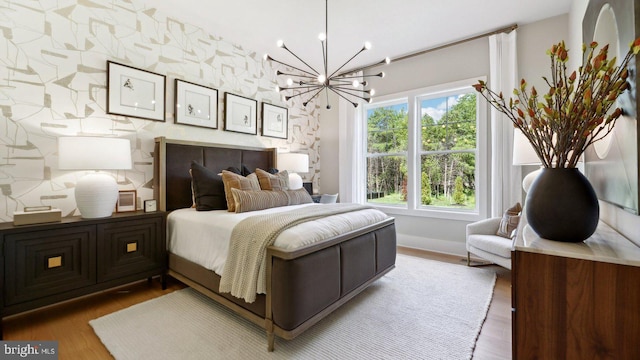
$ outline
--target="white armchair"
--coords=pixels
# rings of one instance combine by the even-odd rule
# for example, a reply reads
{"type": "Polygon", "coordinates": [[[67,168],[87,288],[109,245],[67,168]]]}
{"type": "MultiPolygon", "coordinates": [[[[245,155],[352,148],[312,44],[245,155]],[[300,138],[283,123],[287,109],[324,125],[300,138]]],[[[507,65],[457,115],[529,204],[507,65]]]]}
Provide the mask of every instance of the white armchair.
{"type": "Polygon", "coordinates": [[[501,221],[501,217],[495,217],[468,224],[466,228],[467,265],[470,265],[470,255],[473,254],[506,268],[511,270],[511,254],[513,247],[514,236],[510,239],[496,235],[501,221]]]}

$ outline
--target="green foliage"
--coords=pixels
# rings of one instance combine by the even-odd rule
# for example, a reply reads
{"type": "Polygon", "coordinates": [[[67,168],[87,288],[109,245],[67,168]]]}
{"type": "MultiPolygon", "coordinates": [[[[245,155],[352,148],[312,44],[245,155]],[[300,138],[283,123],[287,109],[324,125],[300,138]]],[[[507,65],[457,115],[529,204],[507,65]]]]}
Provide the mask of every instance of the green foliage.
{"type": "Polygon", "coordinates": [[[464,191],[464,187],[462,177],[458,176],[455,180],[455,183],[453,195],[453,200],[454,204],[464,205],[466,198],[464,191]]]}
{"type": "Polygon", "coordinates": [[[421,194],[421,203],[424,205],[431,205],[432,201],[431,190],[431,183],[429,178],[425,172],[423,172],[421,178],[422,189],[421,194]]]}

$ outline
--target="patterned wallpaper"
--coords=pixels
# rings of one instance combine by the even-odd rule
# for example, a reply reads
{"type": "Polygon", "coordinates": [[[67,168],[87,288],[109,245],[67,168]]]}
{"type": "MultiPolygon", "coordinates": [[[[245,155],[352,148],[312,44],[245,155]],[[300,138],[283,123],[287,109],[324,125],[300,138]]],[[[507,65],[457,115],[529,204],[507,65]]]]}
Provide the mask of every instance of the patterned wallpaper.
{"type": "MultiPolygon", "coordinates": [[[[152,8],[148,8],[136,0],[0,0],[0,188],[2,192],[0,207],[0,221],[11,221],[13,212],[22,210],[24,206],[49,205],[62,210],[64,216],[77,214],[73,197],[74,185],[83,172],[57,170],[57,137],[79,135],[115,136],[130,139],[132,147],[133,170],[111,172],[117,178],[121,190],[137,189],[139,200],[152,199],[153,139],[158,136],[176,139],[277,148],[281,151],[306,152],[310,157],[310,173],[302,175],[305,181],[314,181],[314,188],[318,189],[319,165],[319,107],[305,109],[300,103],[289,104],[289,136],[287,140],[224,131],[223,108],[224,91],[286,107],[274,90],[275,83],[274,69],[257,54],[152,8]],[[166,122],[106,114],[106,67],[107,60],[166,75],[166,122]],[[174,83],[176,78],[215,88],[219,91],[218,129],[208,129],[173,123],[174,83]]],[[[258,135],[261,122],[258,118],[258,135]]]]}

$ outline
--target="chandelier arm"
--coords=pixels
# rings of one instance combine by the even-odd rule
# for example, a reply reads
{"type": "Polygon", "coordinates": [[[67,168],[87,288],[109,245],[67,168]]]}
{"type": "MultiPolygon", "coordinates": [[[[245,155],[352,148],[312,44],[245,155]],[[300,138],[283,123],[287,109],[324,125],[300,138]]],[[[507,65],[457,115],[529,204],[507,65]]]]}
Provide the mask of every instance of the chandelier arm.
{"type": "MultiPolygon", "coordinates": [[[[348,95],[352,96],[357,97],[366,101],[368,101],[372,98],[370,96],[369,98],[360,96],[357,94],[352,92],[361,92],[361,91],[353,89],[348,89],[337,87],[333,87],[331,88],[337,91],[340,91],[348,95]]],[[[369,94],[369,93],[365,91],[365,93],[369,94]]]]}
{"type": "Polygon", "coordinates": [[[318,89],[319,88],[320,88],[320,92],[324,86],[318,85],[317,87],[309,89],[309,90],[296,94],[289,96],[286,97],[287,99],[288,100],[295,97],[306,94],[313,91],[318,89]]]}
{"type": "MultiPolygon", "coordinates": [[[[354,88],[350,87],[346,87],[332,86],[332,88],[333,88],[340,91],[349,92],[365,93],[369,93],[370,90],[361,90],[354,88]]],[[[357,96],[356,94],[355,96],[357,96]]]]}
{"type": "MultiPolygon", "coordinates": [[[[347,101],[353,104],[354,107],[356,107],[359,105],[355,102],[354,102],[343,95],[338,91],[334,89],[331,87],[326,87],[330,90],[347,101]]],[[[348,95],[356,97],[358,97],[357,95],[348,94],[348,95]]],[[[364,100],[369,100],[361,97],[360,97],[358,98],[360,98],[364,100]]]]}
{"type": "Polygon", "coordinates": [[[319,74],[319,72],[318,71],[303,60],[297,55],[295,53],[285,46],[286,47],[282,47],[297,59],[305,65],[310,69],[317,74],[319,74]]]}
{"type": "Polygon", "coordinates": [[[318,76],[318,73],[314,74],[310,72],[291,65],[278,60],[273,58],[270,56],[268,56],[268,60],[278,63],[285,66],[299,71],[309,75],[312,77],[314,77],[318,76]]]}
{"type": "Polygon", "coordinates": [[[342,65],[332,73],[329,77],[330,78],[334,77],[334,75],[350,62],[361,53],[365,50],[365,47],[363,47],[354,55],[342,65]]]}
{"type": "Polygon", "coordinates": [[[322,91],[325,87],[324,86],[321,88],[312,96],[305,102],[303,102],[304,107],[305,106],[321,93],[322,91]]]}
{"type": "MultiPolygon", "coordinates": [[[[339,74],[334,76],[333,75],[330,77],[340,77],[368,69],[374,66],[385,64],[389,64],[391,61],[387,59],[389,58],[385,58],[385,59],[373,65],[345,71],[339,74]]],[[[381,76],[378,74],[376,75],[366,75],[369,76],[381,76]]]]}
{"type": "Polygon", "coordinates": [[[275,75],[281,76],[279,75],[289,76],[306,78],[313,79],[317,79],[317,76],[315,76],[299,74],[287,73],[279,72],[275,75]]]}
{"type": "Polygon", "coordinates": [[[315,85],[302,86],[294,87],[288,87],[280,88],[281,91],[295,90],[302,89],[307,89],[311,88],[315,89],[316,88],[324,86],[322,85],[317,84],[315,85]]]}
{"type": "Polygon", "coordinates": [[[356,79],[368,77],[380,77],[382,76],[381,74],[383,73],[367,75],[363,75],[357,76],[359,75],[351,76],[345,76],[349,74],[350,73],[343,73],[343,75],[337,75],[332,78],[332,80],[337,81],[345,79],[356,79]]]}

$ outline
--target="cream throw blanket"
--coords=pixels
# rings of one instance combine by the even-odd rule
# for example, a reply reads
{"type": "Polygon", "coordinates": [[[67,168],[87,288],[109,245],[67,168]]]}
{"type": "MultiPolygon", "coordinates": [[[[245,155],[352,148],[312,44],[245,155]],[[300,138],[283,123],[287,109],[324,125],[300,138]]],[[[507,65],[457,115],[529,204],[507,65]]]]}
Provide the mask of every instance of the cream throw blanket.
{"type": "Polygon", "coordinates": [[[257,293],[266,293],[266,248],[272,244],[281,232],[300,223],[332,215],[370,208],[359,204],[340,203],[336,204],[325,204],[317,206],[311,206],[285,212],[252,216],[243,220],[234,227],[231,236],[228,253],[220,283],[219,292],[229,292],[235,297],[244,299],[247,303],[254,303],[257,293]]]}

